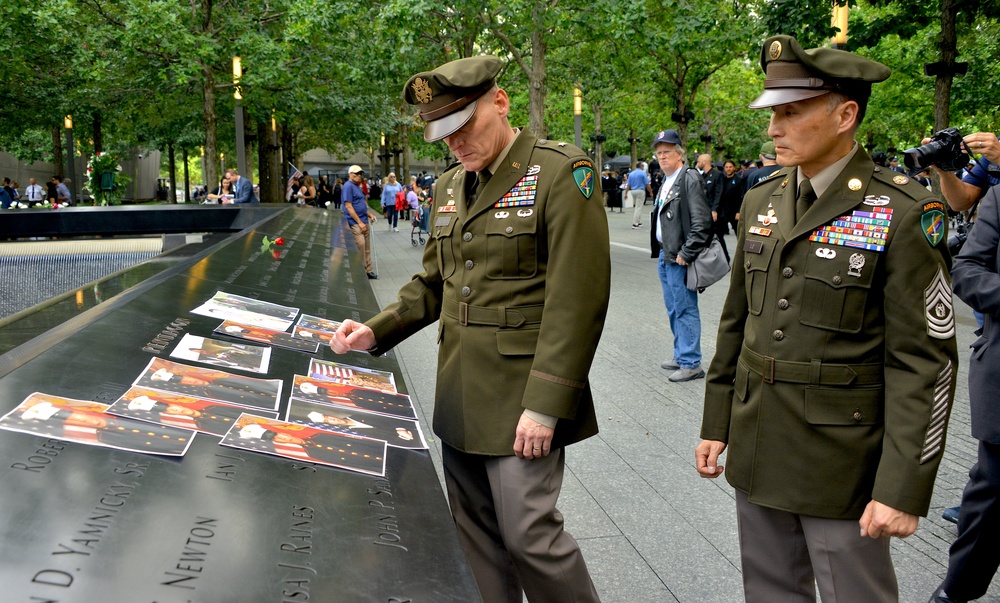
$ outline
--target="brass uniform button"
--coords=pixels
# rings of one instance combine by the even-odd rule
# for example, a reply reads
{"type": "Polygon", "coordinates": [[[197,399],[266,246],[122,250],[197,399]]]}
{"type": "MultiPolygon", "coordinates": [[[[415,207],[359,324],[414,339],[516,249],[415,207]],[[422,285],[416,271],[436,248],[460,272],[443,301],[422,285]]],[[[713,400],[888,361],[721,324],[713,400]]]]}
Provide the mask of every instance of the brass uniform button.
{"type": "Polygon", "coordinates": [[[779,341],[783,340],[784,338],[784,334],[782,330],[779,329],[774,331],[772,335],[774,340],[779,341]]]}
{"type": "Polygon", "coordinates": [[[842,283],[842,277],[838,275],[835,275],[832,280],[834,284],[838,285],[842,283]]]}
{"type": "Polygon", "coordinates": [[[509,234],[513,232],[513,228],[511,226],[507,226],[505,230],[506,233],[509,234]]]}
{"type": "Polygon", "coordinates": [[[473,236],[471,232],[466,232],[463,236],[463,241],[468,242],[472,240],[473,236]]]}
{"type": "Polygon", "coordinates": [[[462,288],[461,292],[464,297],[468,297],[470,296],[472,291],[470,287],[466,286],[462,288]]]}
{"type": "Polygon", "coordinates": [[[794,270],[790,267],[785,267],[782,271],[782,276],[786,278],[791,278],[794,274],[794,270]]]}
{"type": "Polygon", "coordinates": [[[788,309],[789,305],[790,305],[787,299],[782,298],[784,299],[780,299],[777,303],[779,309],[783,310],[788,309]]]}
{"type": "Polygon", "coordinates": [[[863,418],[863,416],[860,410],[856,410],[853,415],[853,419],[857,422],[860,422],[863,418]]]}
{"type": "Polygon", "coordinates": [[[474,267],[474,263],[472,260],[468,260],[465,262],[465,266],[466,270],[470,270],[474,267]]]}

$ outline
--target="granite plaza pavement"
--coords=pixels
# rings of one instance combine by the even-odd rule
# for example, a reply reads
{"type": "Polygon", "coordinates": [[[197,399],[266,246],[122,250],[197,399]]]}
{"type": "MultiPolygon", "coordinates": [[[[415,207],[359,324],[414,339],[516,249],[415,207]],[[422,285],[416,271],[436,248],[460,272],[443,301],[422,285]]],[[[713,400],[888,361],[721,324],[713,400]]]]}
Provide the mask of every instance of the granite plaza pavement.
{"type": "MultiPolygon", "coordinates": [[[[648,223],[638,230],[631,229],[632,211],[608,213],[611,245],[612,288],[608,318],[590,375],[601,433],[567,449],[567,469],[559,505],[566,518],[566,529],[578,539],[603,602],[634,602],[729,603],[743,601],[733,490],[724,479],[706,480],[695,474],[693,450],[698,440],[705,380],[672,385],[659,362],[672,357],[672,341],[654,260],[649,257],[648,223]]],[[[957,392],[945,451],[928,518],[922,519],[917,533],[906,539],[893,539],[892,549],[903,603],[925,603],[944,575],[955,526],[941,519],[942,510],[958,503],[978,446],[969,434],[968,359],[975,323],[970,309],[956,298],[960,361],[957,392]]],[[[440,443],[430,431],[436,367],[436,324],[402,342],[395,352],[431,444],[431,454],[440,474],[440,443]]],[[[419,270],[424,246],[411,244],[411,223],[400,220],[398,232],[391,232],[381,218],[374,228],[378,279],[371,282],[381,307],[395,300],[396,291],[419,270]]],[[[729,277],[700,295],[704,365],[714,356],[718,323],[729,277]]],[[[996,580],[982,601],[1000,601],[1000,580],[996,580]]],[[[726,237],[730,250],[736,245],[734,235],[726,237]]]]}

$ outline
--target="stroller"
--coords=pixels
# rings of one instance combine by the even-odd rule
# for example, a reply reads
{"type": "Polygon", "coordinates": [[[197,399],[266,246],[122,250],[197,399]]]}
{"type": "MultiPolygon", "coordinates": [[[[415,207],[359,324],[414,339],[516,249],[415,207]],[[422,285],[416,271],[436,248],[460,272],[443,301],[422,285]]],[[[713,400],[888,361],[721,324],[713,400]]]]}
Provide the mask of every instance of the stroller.
{"type": "Polygon", "coordinates": [[[417,246],[419,239],[419,244],[423,245],[426,241],[425,235],[429,236],[429,217],[430,213],[428,204],[422,204],[412,211],[411,222],[412,226],[411,233],[411,246],[417,246]]]}

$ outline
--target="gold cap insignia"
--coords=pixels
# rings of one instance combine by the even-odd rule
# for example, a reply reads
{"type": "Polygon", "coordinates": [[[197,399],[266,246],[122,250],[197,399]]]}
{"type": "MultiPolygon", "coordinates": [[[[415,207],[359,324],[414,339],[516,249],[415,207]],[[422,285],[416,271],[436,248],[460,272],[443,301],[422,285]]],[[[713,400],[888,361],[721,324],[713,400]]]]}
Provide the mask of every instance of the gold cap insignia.
{"type": "Polygon", "coordinates": [[[422,104],[426,104],[431,102],[433,98],[433,94],[429,85],[428,81],[418,77],[413,82],[412,87],[415,99],[422,104]]]}
{"type": "Polygon", "coordinates": [[[781,56],[782,48],[782,44],[776,40],[770,45],[768,53],[771,60],[776,60],[781,56]]]}
{"type": "Polygon", "coordinates": [[[852,178],[848,183],[848,188],[852,191],[859,191],[862,187],[862,182],[856,178],[852,178]]]}
{"type": "Polygon", "coordinates": [[[898,175],[893,177],[893,182],[899,185],[901,185],[906,184],[909,180],[910,179],[905,176],[901,175],[898,175]]]}

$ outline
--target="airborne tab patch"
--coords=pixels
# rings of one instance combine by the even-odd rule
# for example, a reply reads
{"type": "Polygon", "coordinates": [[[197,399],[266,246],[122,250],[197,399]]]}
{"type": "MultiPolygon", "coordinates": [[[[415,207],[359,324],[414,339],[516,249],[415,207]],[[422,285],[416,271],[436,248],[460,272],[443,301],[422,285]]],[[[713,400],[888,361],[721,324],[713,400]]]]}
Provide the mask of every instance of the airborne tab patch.
{"type": "Polygon", "coordinates": [[[582,194],[588,199],[592,196],[595,184],[595,174],[592,162],[584,159],[573,162],[573,174],[574,180],[582,194]]]}
{"type": "Polygon", "coordinates": [[[922,208],[921,223],[925,237],[932,246],[936,246],[941,241],[944,236],[945,230],[945,207],[943,203],[935,200],[924,203],[922,208]]]}

